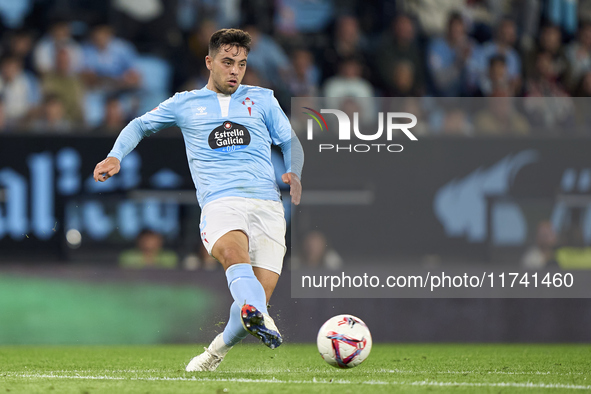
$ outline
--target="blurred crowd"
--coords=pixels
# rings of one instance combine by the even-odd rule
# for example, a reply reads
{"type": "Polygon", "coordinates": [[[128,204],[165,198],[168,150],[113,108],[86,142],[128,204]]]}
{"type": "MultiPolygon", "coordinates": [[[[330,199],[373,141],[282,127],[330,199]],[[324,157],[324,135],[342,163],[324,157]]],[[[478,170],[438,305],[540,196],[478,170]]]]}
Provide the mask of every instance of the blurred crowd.
{"type": "MultiPolygon", "coordinates": [[[[591,128],[571,126],[576,119],[591,120],[585,108],[577,108],[575,97],[591,97],[591,0],[156,0],[0,0],[0,130],[4,132],[47,133],[118,133],[129,120],[149,110],[176,91],[203,88],[209,76],[204,64],[209,38],[218,28],[243,27],[254,38],[243,83],[272,88],[283,107],[289,111],[291,97],[476,97],[492,99],[482,111],[446,110],[438,125],[427,128],[425,134],[484,135],[530,135],[540,127],[558,134],[587,134],[591,128]],[[525,97],[512,102],[511,97],[525,97]]],[[[418,111],[433,107],[432,101],[417,100],[418,111]]]]}

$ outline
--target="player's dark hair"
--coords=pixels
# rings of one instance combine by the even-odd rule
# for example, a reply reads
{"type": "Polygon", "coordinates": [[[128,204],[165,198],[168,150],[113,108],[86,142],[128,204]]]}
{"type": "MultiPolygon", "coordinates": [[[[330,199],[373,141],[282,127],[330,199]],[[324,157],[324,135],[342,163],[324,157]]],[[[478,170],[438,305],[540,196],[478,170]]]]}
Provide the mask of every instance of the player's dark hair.
{"type": "Polygon", "coordinates": [[[245,48],[246,54],[250,53],[251,37],[249,33],[239,29],[232,28],[230,29],[220,29],[211,36],[209,44],[209,55],[214,56],[219,50],[223,46],[229,45],[233,47],[238,47],[245,48]]]}

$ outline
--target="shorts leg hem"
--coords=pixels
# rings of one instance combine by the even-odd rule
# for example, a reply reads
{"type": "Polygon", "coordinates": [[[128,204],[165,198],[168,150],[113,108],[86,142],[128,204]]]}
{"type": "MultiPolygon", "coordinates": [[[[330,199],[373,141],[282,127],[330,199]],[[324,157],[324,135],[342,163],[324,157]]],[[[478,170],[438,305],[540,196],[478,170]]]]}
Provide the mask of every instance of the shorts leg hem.
{"type": "Polygon", "coordinates": [[[282,266],[277,269],[277,267],[275,267],[267,265],[261,265],[254,263],[251,262],[251,264],[253,268],[255,267],[265,269],[272,272],[276,273],[280,276],[281,276],[282,270],[282,266]]]}
{"type": "Polygon", "coordinates": [[[250,238],[247,230],[243,228],[233,227],[229,227],[229,228],[216,232],[216,235],[212,238],[212,241],[206,242],[212,246],[208,247],[204,242],[204,245],[209,255],[213,257],[212,252],[214,246],[217,241],[222,237],[228,233],[232,231],[242,231],[247,237],[249,241],[249,253],[250,251],[250,238]]]}

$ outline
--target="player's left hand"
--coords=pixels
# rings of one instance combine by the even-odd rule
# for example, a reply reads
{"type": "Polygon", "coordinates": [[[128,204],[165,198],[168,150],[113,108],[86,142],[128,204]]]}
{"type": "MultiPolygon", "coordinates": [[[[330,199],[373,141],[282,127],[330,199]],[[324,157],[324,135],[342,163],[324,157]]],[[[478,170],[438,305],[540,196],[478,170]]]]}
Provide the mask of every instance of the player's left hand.
{"type": "Polygon", "coordinates": [[[299,205],[301,199],[302,189],[301,182],[299,178],[296,174],[290,172],[282,175],[282,181],[286,184],[290,185],[290,193],[292,201],[295,205],[299,205]]]}

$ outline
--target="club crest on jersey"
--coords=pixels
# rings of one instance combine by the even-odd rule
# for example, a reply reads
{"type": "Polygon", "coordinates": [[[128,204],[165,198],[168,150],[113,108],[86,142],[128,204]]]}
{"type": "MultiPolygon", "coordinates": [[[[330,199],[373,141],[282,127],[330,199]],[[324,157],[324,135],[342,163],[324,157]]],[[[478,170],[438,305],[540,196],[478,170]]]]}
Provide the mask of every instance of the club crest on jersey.
{"type": "Polygon", "coordinates": [[[251,99],[247,97],[247,98],[241,103],[247,107],[249,114],[250,117],[251,115],[251,109],[252,107],[255,103],[251,99]]]}
{"type": "Polygon", "coordinates": [[[223,124],[215,128],[210,134],[208,140],[211,149],[223,152],[231,152],[245,148],[250,144],[251,138],[250,134],[246,127],[240,124],[234,123],[226,120],[223,124]]]}

